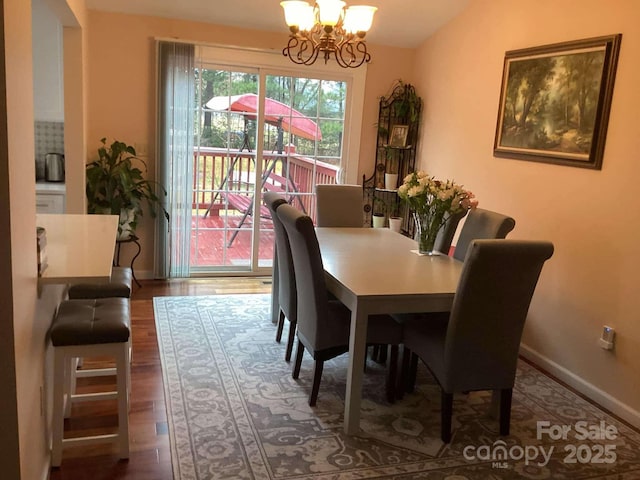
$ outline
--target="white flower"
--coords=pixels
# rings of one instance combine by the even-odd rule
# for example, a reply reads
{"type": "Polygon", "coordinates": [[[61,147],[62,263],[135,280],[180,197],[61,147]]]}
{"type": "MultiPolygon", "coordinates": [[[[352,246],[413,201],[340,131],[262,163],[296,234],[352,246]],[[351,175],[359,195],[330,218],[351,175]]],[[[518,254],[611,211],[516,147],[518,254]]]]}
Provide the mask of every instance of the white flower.
{"type": "Polygon", "coordinates": [[[410,197],[416,197],[423,193],[423,188],[418,185],[419,186],[414,186],[409,188],[407,192],[407,195],[410,197]]]}

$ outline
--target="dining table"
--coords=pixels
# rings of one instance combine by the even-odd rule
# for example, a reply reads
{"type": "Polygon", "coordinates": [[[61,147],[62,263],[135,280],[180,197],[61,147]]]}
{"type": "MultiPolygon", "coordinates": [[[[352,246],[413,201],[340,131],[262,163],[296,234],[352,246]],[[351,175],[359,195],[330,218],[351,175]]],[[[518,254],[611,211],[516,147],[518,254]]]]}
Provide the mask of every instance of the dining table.
{"type": "Polygon", "coordinates": [[[445,255],[420,255],[417,251],[417,244],[413,239],[385,228],[351,228],[317,227],[316,231],[325,272],[327,289],[351,311],[349,354],[344,416],[344,432],[349,435],[356,435],[360,430],[361,393],[366,349],[367,322],[369,315],[448,311],[451,307],[462,269],[463,263],[445,255]]]}

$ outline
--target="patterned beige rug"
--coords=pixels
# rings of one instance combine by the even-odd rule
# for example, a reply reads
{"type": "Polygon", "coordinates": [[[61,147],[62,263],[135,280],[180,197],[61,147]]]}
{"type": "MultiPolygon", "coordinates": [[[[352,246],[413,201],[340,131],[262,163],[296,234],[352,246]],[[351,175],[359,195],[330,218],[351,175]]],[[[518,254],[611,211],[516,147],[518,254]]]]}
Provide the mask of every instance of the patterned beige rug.
{"type": "Polygon", "coordinates": [[[454,397],[453,443],[445,445],[439,440],[439,389],[424,368],[420,368],[416,392],[391,405],[384,400],[384,368],[373,362],[368,363],[363,392],[362,435],[348,438],[342,431],[347,355],[326,363],[317,406],[311,409],[307,403],[311,377],[311,358],[306,355],[299,381],[291,379],[291,366],[284,361],[284,344],[275,343],[275,329],[270,320],[270,296],[250,294],[183,297],[158,297],[153,300],[164,379],[175,480],[237,479],[412,479],[423,478],[447,480],[482,479],[640,479],[640,435],[525,363],[519,365],[512,410],[511,436],[497,436],[497,422],[488,416],[490,393],[478,392],[454,397]]]}

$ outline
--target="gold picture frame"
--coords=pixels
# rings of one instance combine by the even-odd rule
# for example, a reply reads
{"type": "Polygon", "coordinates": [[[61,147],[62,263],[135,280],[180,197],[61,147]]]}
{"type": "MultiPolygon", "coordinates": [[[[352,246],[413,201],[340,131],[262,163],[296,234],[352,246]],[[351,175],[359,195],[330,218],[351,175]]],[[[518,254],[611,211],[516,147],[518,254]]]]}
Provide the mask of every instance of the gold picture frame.
{"type": "Polygon", "coordinates": [[[406,147],[406,143],[407,139],[409,126],[407,125],[394,125],[392,128],[390,137],[389,146],[394,147],[402,148],[406,147]]]}

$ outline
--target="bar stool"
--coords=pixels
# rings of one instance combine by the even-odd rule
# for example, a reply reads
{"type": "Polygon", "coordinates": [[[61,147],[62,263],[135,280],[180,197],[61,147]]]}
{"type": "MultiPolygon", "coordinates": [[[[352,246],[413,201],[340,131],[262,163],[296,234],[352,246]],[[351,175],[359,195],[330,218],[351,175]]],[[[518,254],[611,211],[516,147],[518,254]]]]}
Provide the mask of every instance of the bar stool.
{"type": "Polygon", "coordinates": [[[112,271],[111,280],[107,283],[100,284],[98,283],[82,283],[70,285],[68,292],[69,299],[90,299],[115,297],[130,298],[132,289],[133,271],[128,267],[112,267],[112,271]]]}
{"type": "Polygon", "coordinates": [[[120,458],[129,458],[128,413],[130,374],[130,318],[128,298],[106,298],[93,300],[77,299],[63,301],[60,305],[49,332],[54,351],[53,429],[52,467],[57,467],[61,464],[62,452],[65,447],[103,443],[118,443],[120,458]],[[64,418],[70,416],[72,403],[109,399],[118,400],[118,426],[117,433],[102,435],[72,438],[64,438],[64,418]],[[115,368],[101,369],[83,371],[82,376],[117,375],[117,390],[113,391],[87,394],[76,394],[73,385],[77,357],[107,356],[115,358],[115,368]]]}
{"type": "MultiPolygon", "coordinates": [[[[70,285],[68,291],[68,299],[92,299],[117,297],[130,299],[132,290],[132,282],[134,278],[132,269],[128,267],[112,267],[111,280],[107,283],[79,283],[70,285]]],[[[72,376],[71,391],[75,391],[75,380],[76,376],[72,376]]],[[[77,367],[83,366],[83,358],[77,358],[77,367]]]]}

